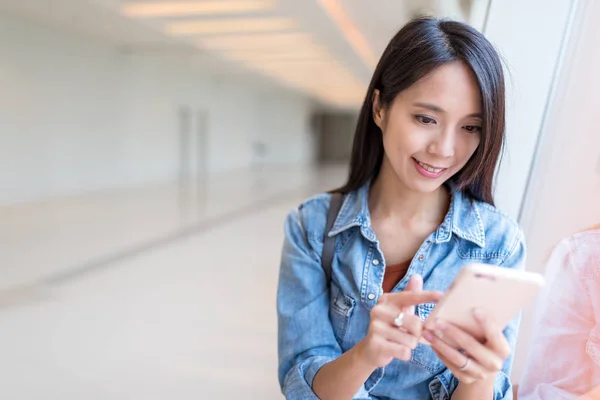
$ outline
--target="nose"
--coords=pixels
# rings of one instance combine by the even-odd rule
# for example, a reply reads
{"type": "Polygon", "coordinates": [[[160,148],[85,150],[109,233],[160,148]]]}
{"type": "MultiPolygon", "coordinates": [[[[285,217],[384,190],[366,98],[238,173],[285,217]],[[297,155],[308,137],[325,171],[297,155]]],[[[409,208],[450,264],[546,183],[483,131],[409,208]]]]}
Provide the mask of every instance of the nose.
{"type": "Polygon", "coordinates": [[[454,153],[456,134],[453,129],[445,129],[447,130],[440,131],[439,134],[432,138],[427,150],[430,154],[442,158],[449,158],[454,156],[454,153]]]}

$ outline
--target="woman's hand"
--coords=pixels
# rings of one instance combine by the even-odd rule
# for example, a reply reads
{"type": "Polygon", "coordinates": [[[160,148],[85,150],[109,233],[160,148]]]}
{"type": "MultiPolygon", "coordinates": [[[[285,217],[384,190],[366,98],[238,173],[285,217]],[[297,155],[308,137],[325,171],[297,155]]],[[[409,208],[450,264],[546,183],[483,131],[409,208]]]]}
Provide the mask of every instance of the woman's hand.
{"type": "Polygon", "coordinates": [[[437,321],[435,332],[427,330],[422,334],[431,344],[432,348],[446,366],[461,383],[470,384],[482,380],[493,381],[497,372],[502,368],[503,361],[510,355],[511,349],[500,327],[488,316],[484,312],[476,310],[473,314],[484,330],[485,338],[482,343],[460,328],[444,321],[437,321]]]}
{"type": "Polygon", "coordinates": [[[406,361],[411,358],[412,351],[417,345],[422,333],[422,320],[414,314],[414,306],[422,303],[435,302],[441,298],[441,292],[422,291],[423,282],[421,276],[413,276],[405,290],[398,293],[384,294],[379,300],[377,305],[371,310],[369,327],[367,337],[357,344],[357,351],[363,361],[374,369],[386,366],[395,358],[406,361]]]}

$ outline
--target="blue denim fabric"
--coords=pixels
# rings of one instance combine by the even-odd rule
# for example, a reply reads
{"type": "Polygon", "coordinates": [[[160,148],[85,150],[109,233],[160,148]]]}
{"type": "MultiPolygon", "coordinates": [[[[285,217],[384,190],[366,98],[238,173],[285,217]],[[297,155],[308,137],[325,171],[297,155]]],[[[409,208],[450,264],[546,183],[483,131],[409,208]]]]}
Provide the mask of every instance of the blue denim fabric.
{"type": "MultiPolygon", "coordinates": [[[[359,190],[347,194],[331,231],[324,233],[330,194],[321,194],[310,198],[289,214],[285,224],[285,240],[282,253],[277,300],[278,323],[279,381],[284,394],[289,400],[318,399],[312,390],[313,379],[321,367],[350,349],[366,336],[370,318],[370,312],[382,294],[385,261],[376,236],[371,226],[368,204],[369,183],[359,190]],[[328,285],[320,263],[324,234],[335,236],[335,251],[332,267],[332,282],[328,285]]],[[[392,291],[403,291],[412,275],[423,275],[425,290],[446,291],[462,267],[472,262],[480,262],[506,268],[524,268],[525,250],[523,233],[517,223],[488,204],[471,200],[450,184],[452,195],[450,208],[442,224],[425,241],[415,255],[405,276],[392,291]]],[[[375,370],[353,399],[449,399],[459,382],[428,346],[419,344],[408,362],[395,360],[386,367],[375,370]]],[[[509,378],[512,361],[512,355],[504,364],[496,379],[494,399],[512,399],[512,390],[509,378]]],[[[503,332],[514,350],[520,316],[512,321],[503,332]]],[[[434,304],[421,304],[416,309],[416,314],[424,320],[432,310],[434,304]]]]}

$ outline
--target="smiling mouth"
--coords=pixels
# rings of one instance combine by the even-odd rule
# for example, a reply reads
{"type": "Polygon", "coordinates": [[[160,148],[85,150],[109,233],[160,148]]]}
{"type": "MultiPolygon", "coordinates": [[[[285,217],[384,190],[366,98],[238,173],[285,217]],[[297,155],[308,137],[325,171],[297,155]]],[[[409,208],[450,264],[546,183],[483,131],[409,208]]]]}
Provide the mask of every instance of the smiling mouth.
{"type": "Polygon", "coordinates": [[[428,164],[426,164],[416,159],[415,160],[422,168],[431,173],[437,174],[447,169],[449,168],[443,168],[432,166],[428,164]]]}

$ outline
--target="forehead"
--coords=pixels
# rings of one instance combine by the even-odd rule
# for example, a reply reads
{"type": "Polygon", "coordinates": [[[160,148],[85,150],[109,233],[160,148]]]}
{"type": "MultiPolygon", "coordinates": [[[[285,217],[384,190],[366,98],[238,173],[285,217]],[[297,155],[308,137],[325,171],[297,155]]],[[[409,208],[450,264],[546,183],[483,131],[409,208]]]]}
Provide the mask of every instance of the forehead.
{"type": "Polygon", "coordinates": [[[474,74],[471,69],[461,62],[454,62],[441,66],[402,92],[398,96],[398,100],[408,103],[417,102],[431,103],[445,110],[450,113],[454,112],[468,114],[481,112],[481,98],[480,89],[474,74]]]}

